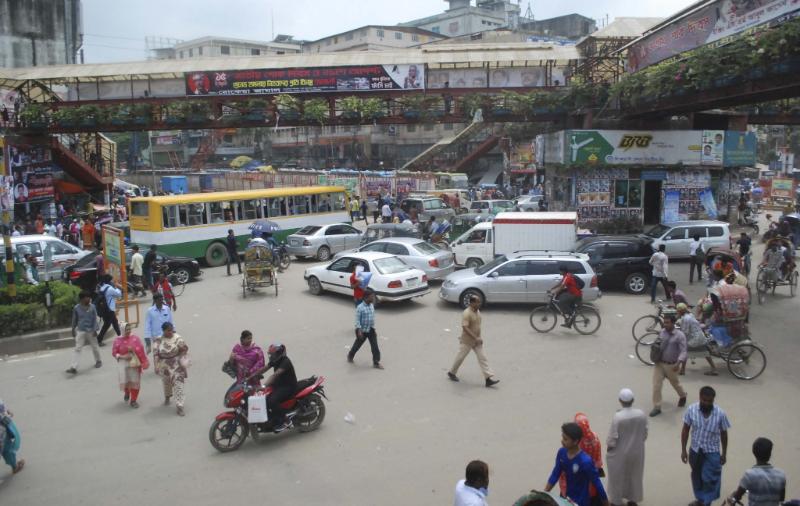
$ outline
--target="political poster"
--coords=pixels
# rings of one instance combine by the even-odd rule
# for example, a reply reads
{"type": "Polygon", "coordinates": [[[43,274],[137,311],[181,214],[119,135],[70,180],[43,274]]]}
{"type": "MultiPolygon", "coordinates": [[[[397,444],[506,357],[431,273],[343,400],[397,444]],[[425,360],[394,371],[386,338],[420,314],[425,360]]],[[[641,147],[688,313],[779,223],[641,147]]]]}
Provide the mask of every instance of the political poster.
{"type": "Polygon", "coordinates": [[[704,130],[702,134],[701,145],[702,143],[701,162],[702,165],[723,166],[724,144],[724,138],[725,132],[722,130],[704,130]]]}
{"type": "Polygon", "coordinates": [[[425,66],[421,64],[391,64],[381,65],[274,69],[229,70],[194,72],[184,74],[186,96],[239,96],[290,93],[310,93],[344,91],[350,92],[425,88],[425,66]]]}
{"type": "MultiPolygon", "coordinates": [[[[13,194],[15,203],[20,204],[51,199],[55,193],[53,174],[56,170],[52,163],[50,148],[46,146],[31,144],[17,144],[8,146],[9,174],[13,183],[13,194]]],[[[4,185],[9,183],[6,178],[4,185]]]]}
{"type": "Polygon", "coordinates": [[[666,25],[635,42],[628,50],[628,71],[634,72],[664,60],[707,44],[724,42],[739,34],[770,24],[776,24],[800,13],[800,2],[796,0],[719,0],[708,4],[666,25]]]}
{"type": "Polygon", "coordinates": [[[430,70],[428,73],[428,81],[427,86],[431,89],[456,88],[483,88],[487,87],[487,73],[485,69],[443,69],[441,70],[430,70]]]}
{"type": "Polygon", "coordinates": [[[666,223],[673,223],[681,220],[679,212],[680,206],[680,190],[666,190],[664,193],[664,199],[663,222],[666,223]]]}
{"type": "Polygon", "coordinates": [[[717,207],[714,198],[711,188],[704,188],[699,194],[699,199],[709,218],[712,219],[717,219],[718,215],[717,207]]]}

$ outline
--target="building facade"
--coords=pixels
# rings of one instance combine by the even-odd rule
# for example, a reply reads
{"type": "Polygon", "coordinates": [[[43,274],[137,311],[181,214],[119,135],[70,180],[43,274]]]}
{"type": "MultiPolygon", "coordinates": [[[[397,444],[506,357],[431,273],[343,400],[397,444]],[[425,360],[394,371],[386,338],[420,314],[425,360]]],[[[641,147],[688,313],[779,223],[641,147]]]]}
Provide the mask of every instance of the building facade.
{"type": "Polygon", "coordinates": [[[369,25],[341,33],[325,37],[309,43],[304,47],[305,51],[311,53],[349,51],[378,51],[412,47],[445,39],[448,37],[426,30],[414,27],[369,25]]]}
{"type": "Polygon", "coordinates": [[[65,64],[73,64],[79,61],[78,54],[83,42],[81,0],[0,0],[0,66],[13,68],[65,64]]]}
{"type": "Polygon", "coordinates": [[[464,35],[473,34],[505,27],[516,28],[519,22],[520,14],[520,8],[518,4],[508,0],[477,0],[477,5],[473,6],[470,0],[449,0],[449,8],[443,13],[403,23],[398,26],[415,27],[420,28],[449,37],[456,37],[464,35]]]}
{"type": "Polygon", "coordinates": [[[156,59],[190,59],[208,57],[276,55],[297,54],[302,52],[302,43],[295,41],[290,37],[282,36],[271,42],[246,40],[212,36],[206,36],[188,41],[182,41],[162,47],[156,47],[150,48],[151,58],[156,59]]]}

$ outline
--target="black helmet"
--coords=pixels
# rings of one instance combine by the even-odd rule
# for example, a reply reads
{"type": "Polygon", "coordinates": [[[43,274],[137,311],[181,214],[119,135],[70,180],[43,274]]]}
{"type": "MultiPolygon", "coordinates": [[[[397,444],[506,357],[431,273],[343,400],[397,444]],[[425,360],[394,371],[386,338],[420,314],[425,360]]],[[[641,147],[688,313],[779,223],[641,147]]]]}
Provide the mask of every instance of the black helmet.
{"type": "Polygon", "coordinates": [[[282,344],[278,343],[274,343],[269,346],[268,350],[268,354],[271,362],[276,359],[281,357],[286,354],[286,347],[282,344]]]}

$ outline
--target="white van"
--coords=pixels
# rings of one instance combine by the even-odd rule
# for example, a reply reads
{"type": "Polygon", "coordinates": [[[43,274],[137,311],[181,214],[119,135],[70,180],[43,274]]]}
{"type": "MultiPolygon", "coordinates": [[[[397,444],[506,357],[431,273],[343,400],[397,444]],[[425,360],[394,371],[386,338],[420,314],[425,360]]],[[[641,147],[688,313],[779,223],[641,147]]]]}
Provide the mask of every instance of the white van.
{"type": "MultiPolygon", "coordinates": [[[[71,265],[91,252],[83,250],[52,236],[46,235],[25,235],[11,238],[12,252],[17,262],[22,262],[25,254],[31,254],[36,258],[41,280],[45,280],[45,274],[49,274],[49,280],[61,280],[63,268],[71,265]],[[48,250],[52,257],[52,268],[46,273],[45,254],[48,250]]],[[[5,250],[0,247],[0,260],[5,261],[5,250]]]]}
{"type": "Polygon", "coordinates": [[[696,220],[692,221],[684,221],[657,225],[648,231],[644,235],[653,239],[652,247],[656,251],[662,243],[666,246],[666,254],[671,258],[689,257],[689,248],[694,236],[699,236],[705,252],[711,247],[722,248],[730,248],[730,237],[729,224],[725,222],[706,220],[696,220]]]}
{"type": "Polygon", "coordinates": [[[472,268],[491,262],[496,255],[509,254],[519,251],[553,251],[566,252],[573,248],[577,238],[577,214],[573,212],[509,212],[497,214],[493,222],[480,222],[452,242],[451,247],[457,265],[472,268]]]}

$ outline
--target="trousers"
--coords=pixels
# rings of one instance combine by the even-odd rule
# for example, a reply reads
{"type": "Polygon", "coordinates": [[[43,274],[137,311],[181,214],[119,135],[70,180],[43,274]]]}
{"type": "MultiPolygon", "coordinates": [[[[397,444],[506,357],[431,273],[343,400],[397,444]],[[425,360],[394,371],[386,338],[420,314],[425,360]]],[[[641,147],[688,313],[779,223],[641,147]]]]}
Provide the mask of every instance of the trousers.
{"type": "Polygon", "coordinates": [[[697,271],[697,277],[698,281],[702,281],[702,267],[704,264],[704,257],[696,255],[694,256],[690,256],[689,264],[690,268],[689,278],[689,282],[692,283],[694,279],[694,272],[697,271]]]}
{"type": "Polygon", "coordinates": [[[362,332],[362,336],[360,339],[356,333],[356,338],[348,355],[351,360],[352,360],[357,352],[367,339],[369,340],[371,350],[373,359],[373,364],[378,364],[381,358],[381,354],[378,345],[376,332],[374,328],[370,328],[369,332],[362,332]]]}
{"type": "Polygon", "coordinates": [[[232,273],[230,271],[232,263],[235,263],[237,266],[239,274],[243,273],[242,272],[241,267],[241,261],[238,253],[234,251],[228,250],[227,252],[226,267],[228,276],[232,273]]]}
{"type": "Polygon", "coordinates": [[[184,380],[181,378],[169,375],[163,375],[162,379],[165,398],[169,398],[174,396],[176,406],[183,407],[185,399],[185,388],[184,380]]]}
{"type": "Polygon", "coordinates": [[[111,325],[118,337],[121,333],[120,328],[117,317],[116,313],[110,310],[108,315],[102,317],[103,321],[103,324],[98,335],[97,340],[98,344],[102,343],[106,333],[111,325]]]}
{"type": "Polygon", "coordinates": [[[652,395],[654,408],[660,408],[662,401],[662,390],[664,378],[667,378],[672,386],[678,394],[680,398],[684,398],[687,394],[680,383],[678,372],[673,369],[676,364],[670,364],[659,362],[655,364],[653,375],[653,390],[652,395]]]}
{"type": "Polygon", "coordinates": [[[71,365],[71,368],[77,369],[81,353],[83,347],[87,345],[91,346],[95,362],[101,362],[101,356],[97,339],[92,332],[82,331],[77,331],[75,339],[75,348],[73,353],[73,357],[71,365]]]}
{"type": "Polygon", "coordinates": [[[689,462],[691,470],[691,478],[693,491],[696,499],[707,506],[720,497],[722,464],[721,466],[720,454],[716,452],[707,453],[701,450],[697,451],[691,449],[689,455],[689,462]]]}
{"type": "Polygon", "coordinates": [[[651,302],[655,302],[655,300],[657,289],[657,285],[660,281],[664,289],[666,298],[669,299],[671,296],[668,284],[667,286],[668,278],[664,277],[653,276],[651,280],[651,302]]]}
{"type": "Polygon", "coordinates": [[[494,374],[489,365],[488,360],[483,350],[482,344],[475,346],[462,340],[460,342],[460,347],[450,371],[454,376],[471,350],[474,352],[476,356],[483,375],[487,379],[495,375],[494,374]]]}
{"type": "Polygon", "coordinates": [[[280,406],[280,404],[290,399],[294,394],[296,386],[290,386],[286,387],[274,388],[267,398],[267,403],[268,409],[272,414],[276,425],[284,421],[285,411],[280,406]]]}

